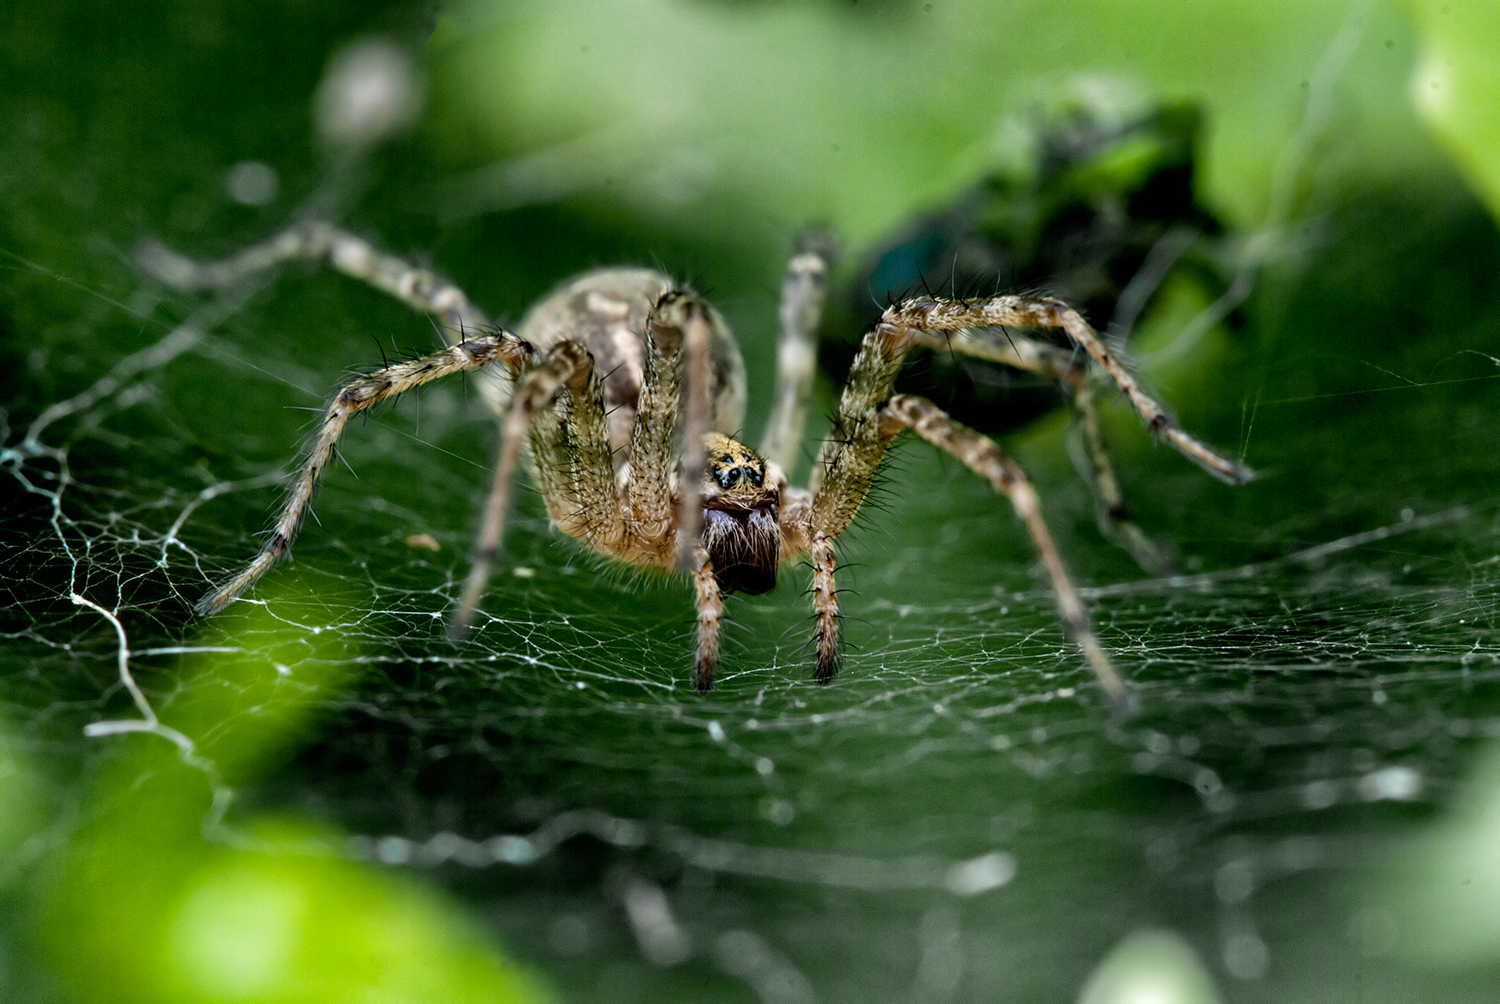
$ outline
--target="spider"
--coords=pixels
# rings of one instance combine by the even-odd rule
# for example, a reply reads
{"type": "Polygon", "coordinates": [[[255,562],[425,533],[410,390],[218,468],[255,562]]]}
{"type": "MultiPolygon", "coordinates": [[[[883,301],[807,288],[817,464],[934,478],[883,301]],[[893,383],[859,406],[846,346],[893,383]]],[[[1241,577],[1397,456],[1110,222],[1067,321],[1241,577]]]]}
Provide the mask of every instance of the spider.
{"type": "Polygon", "coordinates": [[[390,397],[453,374],[495,367],[511,379],[497,402],[503,413],[501,447],[471,567],[450,621],[450,636],[461,639],[480,602],[501,543],[508,495],[524,447],[554,525],[602,554],[634,566],[687,574],[696,591],[697,629],[694,680],[700,692],[713,687],[724,593],[760,594],[774,587],[780,564],[807,555],[813,567],[817,683],[829,683],[839,667],[839,610],[835,590],[835,542],[856,517],[891,442],[906,429],[963,462],[1009,499],[1033,540],[1054,590],[1063,623],[1113,704],[1125,704],[1129,696],[1066,573],[1028,478],[995,442],[956,421],[928,399],[892,391],[903,360],[915,345],[957,351],[1047,375],[1082,389],[1089,359],[1111,378],[1153,432],[1218,478],[1242,484],[1252,472],[1184,432],[1135,379],[1078,313],[1057,299],[1012,295],[963,300],[922,297],[892,304],[864,336],[807,486],[792,486],[785,475],[800,444],[815,365],[815,334],[825,295],[828,261],[817,251],[794,255],[783,279],[776,383],[772,410],[758,451],[734,439],[745,405],[744,363],[724,321],[707,301],[655,270],[602,268],[567,281],[529,311],[513,333],[491,324],[458,287],[329,225],[297,225],[221,263],[197,263],[156,244],[141,249],[142,267],[176,288],[202,291],[231,287],[289,258],[319,259],[440,319],[450,335],[449,348],[359,377],[337,391],[311,437],[282,511],[258,555],[199,602],[198,613],[211,615],[242,594],[288,550],[348,419],[390,397]],[[1059,328],[1086,357],[1023,333],[1028,328],[1059,328]]]}

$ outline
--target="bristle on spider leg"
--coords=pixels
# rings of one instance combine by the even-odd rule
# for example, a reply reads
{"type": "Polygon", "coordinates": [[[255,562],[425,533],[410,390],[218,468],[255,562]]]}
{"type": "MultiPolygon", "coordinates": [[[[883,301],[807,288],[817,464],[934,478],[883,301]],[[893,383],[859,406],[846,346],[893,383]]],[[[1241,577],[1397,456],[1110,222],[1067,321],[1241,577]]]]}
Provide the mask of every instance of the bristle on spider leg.
{"type": "Polygon", "coordinates": [[[695,566],[692,573],[695,585],[698,625],[694,681],[698,691],[703,694],[712,689],[719,650],[719,638],[722,614],[722,598],[711,562],[701,545],[693,548],[689,555],[695,566]]]}
{"type": "Polygon", "coordinates": [[[307,448],[307,458],[297,472],[286,501],[270,536],[254,559],[239,573],[199,601],[194,608],[203,617],[217,612],[255,583],[280,557],[286,554],[311,501],[320,478],[329,461],[336,453],[337,442],[350,416],[366,406],[372,382],[363,378],[343,388],[335,397],[307,448]]]}
{"type": "Polygon", "coordinates": [[[546,362],[527,376],[515,393],[503,425],[501,448],[471,567],[459,600],[449,621],[448,634],[450,640],[459,641],[466,635],[487,586],[502,540],[511,486],[529,425],[537,412],[551,403],[562,388],[580,372],[593,366],[587,351],[575,343],[565,342],[554,347],[546,362]]]}
{"type": "Polygon", "coordinates": [[[1080,648],[1111,705],[1120,712],[1131,708],[1131,695],[1093,631],[1086,609],[1071,583],[1045,521],[1037,495],[1019,466],[1001,452],[995,442],[954,420],[932,402],[914,395],[898,394],[882,408],[882,420],[895,427],[907,427],[927,442],[953,455],[978,474],[990,481],[996,492],[1007,497],[1026,528],[1051,581],[1065,631],[1080,648]]]}
{"type": "Polygon", "coordinates": [[[1135,409],[1152,430],[1185,456],[1219,479],[1234,485],[1244,484],[1253,478],[1254,472],[1244,464],[1226,457],[1180,428],[1165,408],[1143,391],[1118,357],[1076,311],[1059,303],[1043,303],[1044,307],[1051,307],[1051,323],[1061,328],[1098,363],[1125,394],[1135,409]]]}
{"type": "Polygon", "coordinates": [[[1255,471],[1243,463],[1226,457],[1173,424],[1159,432],[1178,451],[1217,478],[1231,485],[1243,485],[1255,477],[1255,471]]]}
{"type": "Polygon", "coordinates": [[[1253,471],[1243,463],[1227,458],[1181,429],[1162,405],[1145,393],[1131,372],[1077,311],[1060,301],[1045,297],[1003,296],[971,304],[933,299],[910,301],[890,308],[883,317],[883,323],[921,330],[944,330],[1011,325],[1060,328],[1102,368],[1125,395],[1149,428],[1181,453],[1221,480],[1238,485],[1253,479],[1253,471]]]}
{"type": "Polygon", "coordinates": [[[817,623],[816,645],[817,651],[814,678],[819,685],[827,685],[837,675],[840,660],[838,604],[834,581],[834,553],[831,539],[825,534],[819,533],[814,536],[810,552],[814,568],[813,597],[817,623]]]}
{"type": "Polygon", "coordinates": [[[705,469],[706,458],[704,436],[709,431],[711,367],[708,320],[702,305],[695,301],[687,301],[688,307],[681,321],[686,382],[686,406],[683,424],[683,481],[682,502],[677,516],[678,566],[690,575],[695,573],[693,550],[697,545],[702,529],[702,509],[697,487],[705,469]]]}
{"type": "Polygon", "coordinates": [[[194,609],[198,616],[205,617],[220,611],[258,579],[288,548],[289,542],[281,532],[275,531],[261,551],[244,570],[195,603],[194,609]]]}

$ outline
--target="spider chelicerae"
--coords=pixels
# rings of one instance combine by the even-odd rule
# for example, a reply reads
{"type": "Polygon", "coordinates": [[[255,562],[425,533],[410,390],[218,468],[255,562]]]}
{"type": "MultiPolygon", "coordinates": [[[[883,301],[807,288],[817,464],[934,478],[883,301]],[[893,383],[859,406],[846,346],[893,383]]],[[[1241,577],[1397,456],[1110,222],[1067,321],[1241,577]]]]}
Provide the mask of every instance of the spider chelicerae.
{"type": "MultiPolygon", "coordinates": [[[[1242,484],[1251,472],[1183,431],[1077,312],[1055,298],[999,296],[968,300],[925,297],[893,303],[864,336],[807,487],[792,486],[786,476],[800,444],[815,368],[815,334],[826,290],[827,260],[810,249],[792,257],[782,285],[775,401],[758,451],[730,438],[744,417],[745,381],[741,355],[721,316],[704,299],[654,270],[606,267],[571,279],[531,308],[513,334],[492,324],[458,287],[329,224],[298,225],[221,263],[197,263],[156,244],[142,249],[142,266],[173,287],[202,291],[232,287],[290,258],[320,259],[442,320],[451,347],[359,377],[337,391],[312,435],[280,516],[256,558],[200,601],[198,612],[211,615],[243,593],[287,551],[349,418],[397,394],[453,374],[495,367],[511,379],[497,401],[503,415],[501,448],[469,575],[450,619],[450,635],[461,638],[475,615],[500,546],[510,487],[525,444],[552,522],[601,554],[634,566],[686,573],[695,586],[697,607],[696,686],[710,690],[718,661],[722,597],[726,592],[762,593],[775,586],[779,564],[807,555],[813,567],[817,682],[831,681],[839,664],[839,612],[835,589],[835,541],[854,521],[891,442],[905,429],[956,457],[1009,499],[1033,540],[1053,586],[1064,625],[1113,703],[1125,703],[1127,695],[1064,568],[1032,487],[1019,467],[991,439],[963,426],[926,398],[892,392],[906,354],[916,345],[958,352],[1032,371],[1071,385],[1087,426],[1094,417],[1086,377],[1090,361],[1109,376],[1154,433],[1217,477],[1242,484]],[[1074,348],[1064,348],[1025,330],[1061,328],[1074,348]]],[[[1109,471],[1101,440],[1086,436],[1097,471],[1109,471]]]]}

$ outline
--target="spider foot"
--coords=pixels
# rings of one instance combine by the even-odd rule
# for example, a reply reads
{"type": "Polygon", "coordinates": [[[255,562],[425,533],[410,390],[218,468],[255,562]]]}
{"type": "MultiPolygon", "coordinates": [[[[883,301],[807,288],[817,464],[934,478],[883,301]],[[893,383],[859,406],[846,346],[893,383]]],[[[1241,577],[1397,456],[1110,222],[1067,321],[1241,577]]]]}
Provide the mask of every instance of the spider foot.
{"type": "Polygon", "coordinates": [[[819,649],[815,668],[814,677],[816,683],[822,687],[830,684],[839,671],[841,658],[836,644],[825,647],[820,636],[819,649]]]}
{"type": "Polygon", "coordinates": [[[715,664],[712,660],[706,660],[700,657],[695,666],[695,687],[699,693],[706,693],[713,689],[715,664]]]}

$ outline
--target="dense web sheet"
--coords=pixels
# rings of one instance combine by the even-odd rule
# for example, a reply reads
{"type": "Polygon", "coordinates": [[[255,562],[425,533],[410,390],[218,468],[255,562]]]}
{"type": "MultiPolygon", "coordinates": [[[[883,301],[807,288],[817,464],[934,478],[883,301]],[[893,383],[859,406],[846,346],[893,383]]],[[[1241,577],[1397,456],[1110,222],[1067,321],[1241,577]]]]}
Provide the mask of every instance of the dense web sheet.
{"type": "MultiPolygon", "coordinates": [[[[66,839],[88,784],[122,742],[173,742],[211,791],[205,839],[243,844],[246,821],[267,810],[333,823],[342,855],[435,876],[576,996],[723,995],[764,1001],[1026,999],[1072,994],[1111,943],[1141,925],[1176,928],[1245,1000],[1341,983],[1318,969],[1329,953],[1401,984],[1402,909],[1364,891],[1413,818],[1454,801],[1474,739],[1497,736],[1496,509],[1487,503],[1414,511],[1243,564],[1221,545],[1222,570],[1141,582],[1092,528],[1091,500],[1069,475],[1058,429],[1017,446],[1042,483],[1104,640],[1136,687],[1141,713],[1113,717],[1059,627],[1024,537],[1001,501],[955,464],[908,445],[865,531],[847,549],[850,659],[832,688],[811,685],[805,571],[768,596],[731,604],[725,679],[711,695],[696,695],[686,678],[692,608],[685,587],[606,569],[548,530],[535,497],[527,500],[474,636],[457,647],[443,640],[492,435],[485,409],[455,385],[423,394],[420,423],[399,408],[352,432],[296,553],[245,600],[206,623],[187,613],[212,580],[247,555],[277,499],[277,464],[239,461],[235,453],[284,454],[292,442],[223,419],[257,400],[234,391],[262,373],[315,406],[328,379],[290,370],[271,345],[245,338],[244,292],[202,305],[78,394],[6,434],[7,708],[16,743],[53,781],[50,809],[26,846],[34,858],[66,839]],[[241,720],[276,719],[278,700],[312,706],[275,741],[286,753],[252,770],[227,739],[241,720]],[[215,387],[230,403],[194,412],[180,399],[188,382],[215,387]]],[[[1301,511],[1245,535],[1237,553],[1362,517],[1351,505],[1312,521],[1301,511]]],[[[1160,464],[1164,498],[1191,497],[1196,474],[1160,464]]],[[[1187,518],[1185,538],[1221,528],[1187,518]]]]}

